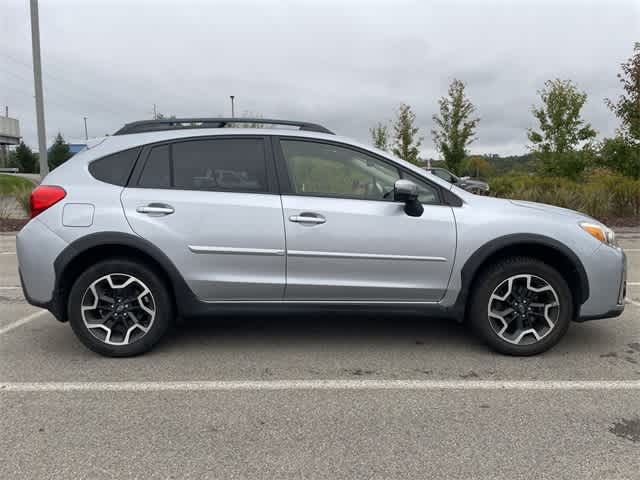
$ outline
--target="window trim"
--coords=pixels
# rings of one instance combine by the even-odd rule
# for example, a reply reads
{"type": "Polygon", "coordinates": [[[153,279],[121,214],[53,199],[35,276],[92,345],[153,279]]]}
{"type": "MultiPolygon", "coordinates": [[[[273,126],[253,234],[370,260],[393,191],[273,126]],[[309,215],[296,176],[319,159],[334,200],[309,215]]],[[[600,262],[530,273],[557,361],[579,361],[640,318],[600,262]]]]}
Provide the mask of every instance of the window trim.
{"type": "Polygon", "coordinates": [[[211,136],[198,136],[173,139],[150,143],[144,145],[131,175],[126,185],[127,188],[190,191],[218,193],[265,194],[279,194],[273,158],[273,149],[272,144],[267,135],[215,135],[211,136]],[[179,143],[195,141],[209,141],[218,139],[226,139],[261,140],[263,144],[264,160],[266,187],[260,191],[252,190],[194,188],[178,187],[174,185],[174,166],[173,145],[179,143]],[[169,149],[169,156],[170,180],[171,184],[168,188],[158,187],[146,187],[138,185],[145,166],[149,158],[152,148],[168,145],[169,149]]]}
{"type": "Polygon", "coordinates": [[[342,142],[323,139],[278,135],[274,135],[273,140],[274,144],[273,148],[280,190],[282,195],[340,199],[392,203],[400,203],[391,199],[372,199],[343,195],[312,193],[297,193],[292,187],[287,164],[281,144],[283,140],[303,141],[307,142],[331,145],[351,150],[364,155],[369,156],[396,169],[401,179],[415,177],[421,177],[419,179],[434,189],[438,198],[438,203],[425,203],[424,206],[450,206],[445,202],[442,187],[435,183],[431,182],[428,178],[424,178],[387,158],[365,149],[342,142]]]}

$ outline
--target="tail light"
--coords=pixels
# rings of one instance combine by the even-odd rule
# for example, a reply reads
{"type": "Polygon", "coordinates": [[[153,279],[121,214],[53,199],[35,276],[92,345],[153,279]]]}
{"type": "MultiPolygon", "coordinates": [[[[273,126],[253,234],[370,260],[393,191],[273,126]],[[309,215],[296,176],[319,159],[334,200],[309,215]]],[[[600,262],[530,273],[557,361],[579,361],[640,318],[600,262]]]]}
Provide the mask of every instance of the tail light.
{"type": "Polygon", "coordinates": [[[40,185],[31,192],[30,199],[30,216],[33,218],[64,198],[66,197],[66,192],[62,187],[47,185],[40,185]]]}

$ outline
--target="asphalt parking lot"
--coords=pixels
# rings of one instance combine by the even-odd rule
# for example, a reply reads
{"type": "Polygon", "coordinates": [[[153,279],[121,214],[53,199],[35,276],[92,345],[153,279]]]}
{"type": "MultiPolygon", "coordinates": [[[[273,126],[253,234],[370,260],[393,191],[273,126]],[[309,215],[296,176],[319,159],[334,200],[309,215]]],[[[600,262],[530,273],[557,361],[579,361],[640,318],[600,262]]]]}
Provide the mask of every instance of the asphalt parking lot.
{"type": "Polygon", "coordinates": [[[66,478],[91,479],[130,478],[524,478],[637,479],[640,468],[640,230],[627,230],[619,236],[629,260],[628,306],[621,318],[573,325],[565,339],[552,351],[533,358],[512,358],[493,354],[456,323],[412,317],[331,315],[276,318],[245,317],[186,323],[152,353],[134,359],[106,359],[89,352],[74,337],[68,325],[58,323],[50,315],[26,304],[18,285],[14,237],[0,235],[0,479],[66,478]]]}

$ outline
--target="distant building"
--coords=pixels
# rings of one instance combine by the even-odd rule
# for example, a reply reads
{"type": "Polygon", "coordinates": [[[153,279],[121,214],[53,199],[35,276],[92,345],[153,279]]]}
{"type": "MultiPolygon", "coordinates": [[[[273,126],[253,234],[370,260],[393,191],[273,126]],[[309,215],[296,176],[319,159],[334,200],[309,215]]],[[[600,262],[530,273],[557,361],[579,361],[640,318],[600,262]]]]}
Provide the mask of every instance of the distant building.
{"type": "MultiPolygon", "coordinates": [[[[72,155],[72,156],[78,153],[84,149],[86,148],[87,144],[78,142],[79,143],[69,143],[67,144],[72,155]]],[[[51,147],[49,147],[48,151],[50,151],[51,147]]]]}
{"type": "Polygon", "coordinates": [[[20,135],[19,120],[5,116],[0,116],[0,167],[6,166],[8,161],[8,152],[7,147],[13,145],[18,145],[20,142],[20,135]]]}
{"type": "Polygon", "coordinates": [[[86,148],[87,144],[77,143],[70,143],[69,146],[70,152],[74,155],[79,152],[86,148]]]}

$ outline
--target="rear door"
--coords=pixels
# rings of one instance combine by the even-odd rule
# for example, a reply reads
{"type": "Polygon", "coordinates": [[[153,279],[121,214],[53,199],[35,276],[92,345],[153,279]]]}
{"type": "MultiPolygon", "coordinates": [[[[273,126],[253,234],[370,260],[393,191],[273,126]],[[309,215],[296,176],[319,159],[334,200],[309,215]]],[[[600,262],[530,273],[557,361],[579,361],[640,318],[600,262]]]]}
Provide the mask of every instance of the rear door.
{"type": "Polygon", "coordinates": [[[294,138],[280,138],[277,155],[287,242],[287,278],[286,299],[292,301],[360,302],[366,303],[385,302],[397,303],[436,302],[443,297],[449,281],[456,248],[456,227],[451,207],[441,203],[439,187],[400,170],[391,162],[364,151],[337,143],[294,138]],[[400,178],[408,178],[417,183],[424,210],[422,217],[410,217],[404,211],[404,204],[393,201],[393,184],[400,178]]]}
{"type": "Polygon", "coordinates": [[[285,243],[281,203],[277,190],[270,142],[263,136],[217,136],[182,140],[145,147],[127,188],[123,191],[121,199],[127,219],[135,232],[161,249],[177,267],[190,287],[199,298],[208,301],[282,300],[285,283],[285,243]]]}

